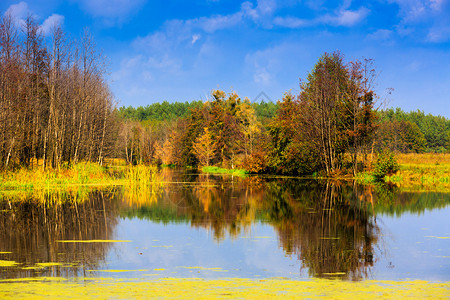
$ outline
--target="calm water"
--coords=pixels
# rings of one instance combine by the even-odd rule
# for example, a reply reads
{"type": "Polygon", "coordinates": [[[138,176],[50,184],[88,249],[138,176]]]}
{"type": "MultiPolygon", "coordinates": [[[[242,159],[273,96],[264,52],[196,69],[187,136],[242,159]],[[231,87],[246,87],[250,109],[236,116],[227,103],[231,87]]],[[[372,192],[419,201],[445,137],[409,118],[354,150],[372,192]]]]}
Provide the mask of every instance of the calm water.
{"type": "Polygon", "coordinates": [[[282,277],[296,279],[319,277],[353,280],[378,279],[421,279],[435,281],[450,281],[450,194],[432,193],[402,193],[391,187],[367,187],[344,183],[329,183],[287,178],[271,178],[251,177],[244,179],[228,176],[211,176],[171,171],[165,171],[163,186],[143,190],[137,189],[129,190],[119,187],[106,190],[84,190],[49,193],[19,194],[4,193],[0,198],[0,279],[41,276],[157,278],[180,277],[220,278],[226,277],[257,278],[282,277]]]}

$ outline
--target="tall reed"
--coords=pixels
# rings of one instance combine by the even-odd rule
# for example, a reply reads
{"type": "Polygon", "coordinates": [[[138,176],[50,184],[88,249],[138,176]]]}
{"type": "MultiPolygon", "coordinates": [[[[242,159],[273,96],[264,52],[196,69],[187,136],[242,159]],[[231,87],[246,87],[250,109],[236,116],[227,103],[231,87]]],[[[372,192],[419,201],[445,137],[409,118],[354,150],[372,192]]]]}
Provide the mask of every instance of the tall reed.
{"type": "Polygon", "coordinates": [[[125,179],[124,187],[125,193],[125,200],[130,204],[140,206],[142,205],[156,202],[159,194],[161,191],[163,186],[162,177],[156,166],[139,165],[134,166],[127,166],[124,171],[125,179]]]}

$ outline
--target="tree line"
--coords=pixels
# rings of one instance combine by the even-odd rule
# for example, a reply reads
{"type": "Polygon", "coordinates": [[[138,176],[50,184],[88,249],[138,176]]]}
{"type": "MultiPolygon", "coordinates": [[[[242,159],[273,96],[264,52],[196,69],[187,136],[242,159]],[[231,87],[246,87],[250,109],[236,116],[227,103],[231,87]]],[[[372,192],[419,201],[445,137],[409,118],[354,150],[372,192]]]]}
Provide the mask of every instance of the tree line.
{"type": "Polygon", "coordinates": [[[344,172],[356,173],[368,165],[367,156],[385,148],[402,152],[447,151],[450,147],[450,127],[448,119],[417,112],[405,113],[399,109],[378,111],[374,108],[377,97],[373,90],[376,73],[373,60],[368,59],[346,62],[340,52],[326,53],[322,55],[305,80],[300,82],[300,92],[297,96],[287,92],[278,103],[268,102],[253,103],[247,98],[242,98],[235,92],[227,93],[214,89],[209,100],[178,103],[163,102],[136,108],[128,107],[115,108],[113,98],[105,79],[106,68],[104,58],[87,30],[78,40],[70,39],[59,26],[55,26],[49,36],[45,36],[36,21],[30,16],[21,26],[7,13],[0,18],[0,164],[3,169],[18,166],[58,167],[84,161],[95,161],[102,165],[105,157],[120,158],[131,164],[145,163],[184,166],[203,166],[214,165],[229,168],[243,168],[250,171],[284,174],[303,174],[322,173],[328,175],[344,172]]]}
{"type": "MultiPolygon", "coordinates": [[[[148,121],[169,121],[187,117],[189,116],[192,110],[203,106],[203,101],[199,100],[200,101],[182,102],[177,102],[169,103],[167,100],[160,103],[154,103],[149,105],[136,107],[129,106],[127,107],[123,106],[118,109],[118,116],[122,119],[132,120],[141,122],[148,121]]],[[[278,107],[278,103],[270,102],[266,102],[263,100],[260,102],[252,102],[251,105],[255,111],[257,118],[263,121],[263,123],[273,118],[276,114],[278,107]]]]}
{"type": "Polygon", "coordinates": [[[355,173],[371,164],[369,157],[386,149],[402,153],[444,152],[450,150],[450,120],[440,116],[426,115],[421,111],[405,113],[400,109],[380,110],[374,107],[378,98],[373,89],[376,72],[373,60],[353,61],[346,63],[341,52],[324,53],[304,82],[300,83],[301,92],[297,95],[287,93],[278,103],[268,102],[252,103],[246,98],[242,99],[234,92],[227,94],[219,90],[214,90],[208,102],[172,103],[165,102],[136,108],[119,108],[119,114],[126,129],[121,135],[128,163],[143,161],[183,166],[214,165],[230,168],[241,167],[253,172],[265,172],[283,174],[309,174],[316,173],[331,174],[343,172],[355,173]]]}
{"type": "MultiPolygon", "coordinates": [[[[257,120],[257,134],[252,144],[251,155],[243,150],[237,151],[238,165],[245,167],[255,172],[264,170],[277,173],[295,174],[311,173],[320,169],[320,157],[313,151],[314,147],[304,146],[312,130],[307,128],[314,123],[305,124],[298,118],[305,117],[305,111],[298,110],[299,98],[287,93],[282,100],[275,103],[271,102],[249,103],[257,120]],[[297,132],[304,132],[305,136],[300,136],[297,132]],[[245,158],[240,154],[246,153],[245,158]],[[303,161],[299,160],[303,156],[303,161]],[[250,159],[253,163],[249,164],[250,159]]],[[[365,106],[359,107],[359,124],[354,122],[353,126],[358,130],[349,130],[351,125],[342,122],[343,134],[353,137],[353,150],[349,149],[340,154],[344,158],[348,153],[359,154],[378,153],[387,149],[394,152],[407,153],[424,153],[428,152],[441,153],[450,151],[450,120],[441,116],[426,115],[422,110],[405,112],[399,108],[382,109],[378,110],[373,108],[374,94],[367,94],[365,106]],[[365,145],[363,149],[359,148],[360,138],[365,145]]],[[[186,127],[176,128],[175,124],[193,122],[196,117],[190,114],[217,101],[215,96],[223,91],[213,91],[212,102],[202,102],[180,103],[188,107],[180,117],[161,118],[162,113],[153,115],[142,111],[157,111],[161,107],[165,107],[166,115],[175,115],[172,111],[179,103],[152,104],[145,107],[123,107],[119,109],[119,115],[123,122],[129,124],[134,122],[134,130],[142,132],[151,127],[153,135],[157,140],[156,144],[160,150],[160,143],[165,144],[166,153],[164,163],[181,165],[202,163],[195,156],[195,150],[191,147],[184,150],[185,155],[183,159],[175,154],[167,155],[167,149],[175,149],[174,153],[182,153],[177,148],[184,147],[189,143],[181,144],[181,142],[173,144],[166,139],[167,132],[171,132],[173,140],[186,127]],[[158,137],[156,132],[166,132],[158,137]],[[187,160],[187,153],[191,154],[191,158],[187,160]],[[121,113],[126,110],[126,114],[121,113]]],[[[210,137],[211,151],[215,152],[218,148],[212,144],[217,135],[210,128],[199,144],[193,143],[197,148],[208,143],[206,137],[210,137]]],[[[202,164],[223,164],[218,157],[204,160],[202,164]]],[[[153,158],[148,157],[147,161],[162,159],[161,152],[153,151],[153,158]]],[[[231,102],[234,96],[240,104],[241,99],[235,95],[218,101],[231,102]]],[[[347,159],[340,162],[341,166],[349,165],[348,154],[347,159]]],[[[346,141],[339,141],[349,146],[349,136],[346,141]]],[[[243,135],[236,135],[237,139],[243,135]]],[[[134,151],[135,155],[140,151],[134,151]]]]}
{"type": "Polygon", "coordinates": [[[7,168],[11,165],[31,166],[41,161],[43,166],[58,167],[63,164],[83,160],[103,162],[104,157],[111,155],[114,148],[116,127],[113,100],[112,95],[104,78],[105,70],[104,57],[96,50],[94,42],[87,29],[78,40],[70,39],[60,26],[54,25],[50,36],[44,36],[42,29],[33,17],[29,16],[21,26],[8,12],[0,18],[0,161],[1,168],[7,168]]]}
{"type": "MultiPolygon", "coordinates": [[[[450,120],[442,116],[437,116],[430,114],[426,114],[421,110],[406,112],[399,108],[390,108],[386,109],[376,110],[377,132],[375,136],[375,150],[380,151],[387,148],[394,152],[407,153],[444,153],[449,151],[450,147],[450,120]]],[[[204,102],[198,101],[188,102],[182,103],[178,102],[170,103],[166,101],[162,103],[155,103],[144,107],[140,106],[136,107],[120,107],[118,111],[119,118],[126,121],[130,120],[137,121],[143,124],[153,124],[176,120],[180,118],[185,118],[189,116],[192,108],[202,106],[204,102]],[[181,114],[175,108],[177,106],[184,106],[181,114]]],[[[276,115],[280,107],[282,106],[281,101],[273,102],[265,102],[263,101],[259,103],[255,102],[250,104],[255,111],[257,119],[266,127],[276,115]]]]}
{"type": "MultiPolygon", "coordinates": [[[[368,151],[376,129],[376,115],[373,110],[374,96],[372,89],[375,73],[372,60],[356,61],[345,63],[342,54],[336,52],[331,54],[326,53],[321,57],[306,81],[301,83],[301,93],[296,96],[289,93],[278,103],[252,103],[246,98],[242,99],[234,92],[228,94],[219,90],[213,91],[211,99],[203,103],[195,103],[185,117],[158,122],[148,119],[142,122],[128,121],[128,129],[121,132],[122,142],[128,162],[151,161],[182,166],[191,165],[218,165],[229,168],[241,167],[253,172],[266,172],[288,174],[302,174],[320,171],[331,174],[343,168],[346,154],[348,162],[355,173],[358,168],[357,155],[368,151]]],[[[153,106],[148,106],[140,111],[152,111],[153,106]]],[[[176,108],[175,104],[165,104],[165,108],[176,108]]],[[[124,108],[120,111],[130,113],[134,109],[124,108]]]]}
{"type": "Polygon", "coordinates": [[[434,116],[430,114],[426,115],[423,111],[417,110],[418,111],[405,112],[399,108],[393,109],[392,108],[379,112],[380,123],[376,139],[378,148],[389,148],[390,150],[405,153],[420,153],[429,152],[444,153],[450,151],[450,120],[442,116],[434,116]]]}

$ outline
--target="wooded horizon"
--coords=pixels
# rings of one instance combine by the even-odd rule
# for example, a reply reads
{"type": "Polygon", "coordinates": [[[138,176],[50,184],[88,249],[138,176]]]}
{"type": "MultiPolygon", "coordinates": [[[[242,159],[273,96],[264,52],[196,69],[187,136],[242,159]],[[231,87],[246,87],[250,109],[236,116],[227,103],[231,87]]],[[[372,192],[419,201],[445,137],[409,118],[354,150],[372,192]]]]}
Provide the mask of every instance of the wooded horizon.
{"type": "Polygon", "coordinates": [[[341,52],[323,53],[305,81],[300,82],[300,94],[286,93],[281,101],[253,103],[234,92],[228,94],[220,90],[213,90],[210,101],[196,101],[181,103],[157,103],[143,107],[115,108],[113,96],[105,79],[106,73],[105,59],[97,49],[88,31],[84,32],[80,40],[70,40],[60,27],[55,27],[50,37],[45,38],[31,15],[20,29],[8,13],[0,19],[0,117],[2,129],[0,135],[0,168],[37,166],[57,168],[83,161],[94,161],[102,164],[105,158],[123,158],[127,163],[171,164],[179,166],[215,165],[227,168],[242,168],[249,171],[282,174],[311,174],[321,172],[327,175],[344,172],[356,173],[371,165],[366,160],[368,155],[386,150],[404,152],[448,152],[450,148],[450,121],[444,117],[427,115],[420,111],[406,113],[399,109],[378,110],[374,107],[378,99],[374,91],[376,72],[373,60],[368,59],[345,62],[341,52]]]}

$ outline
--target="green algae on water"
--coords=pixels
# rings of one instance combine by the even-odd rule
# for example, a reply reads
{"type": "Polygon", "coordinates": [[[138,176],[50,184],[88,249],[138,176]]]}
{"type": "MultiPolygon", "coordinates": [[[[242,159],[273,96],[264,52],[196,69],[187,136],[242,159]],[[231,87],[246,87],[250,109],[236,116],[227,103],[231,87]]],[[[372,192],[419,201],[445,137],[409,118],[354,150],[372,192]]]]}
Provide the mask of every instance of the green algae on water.
{"type": "Polygon", "coordinates": [[[219,298],[266,299],[359,299],[447,299],[450,288],[450,282],[431,282],[419,280],[411,281],[376,281],[372,280],[357,282],[322,279],[316,279],[300,281],[276,278],[264,279],[227,278],[212,280],[193,278],[168,278],[152,280],[148,279],[123,279],[105,278],[66,280],[59,278],[32,278],[28,279],[0,280],[0,297],[2,299],[32,298],[43,299],[60,299],[69,296],[75,299],[140,299],[159,298],[182,299],[215,299],[219,298]],[[9,284],[1,284],[6,281],[9,284]]]}

